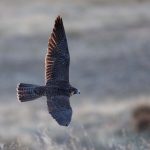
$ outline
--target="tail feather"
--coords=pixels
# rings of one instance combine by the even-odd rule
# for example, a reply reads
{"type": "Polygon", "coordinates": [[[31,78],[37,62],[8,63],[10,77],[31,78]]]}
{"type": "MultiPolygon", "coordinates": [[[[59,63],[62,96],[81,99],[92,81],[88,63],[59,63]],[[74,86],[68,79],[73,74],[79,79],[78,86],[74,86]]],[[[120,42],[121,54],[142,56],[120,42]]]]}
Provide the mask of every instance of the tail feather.
{"type": "Polygon", "coordinates": [[[20,83],[19,85],[18,83],[17,90],[17,94],[18,100],[22,102],[31,101],[36,99],[40,97],[45,95],[45,88],[44,86],[40,86],[31,84],[20,83]]]}

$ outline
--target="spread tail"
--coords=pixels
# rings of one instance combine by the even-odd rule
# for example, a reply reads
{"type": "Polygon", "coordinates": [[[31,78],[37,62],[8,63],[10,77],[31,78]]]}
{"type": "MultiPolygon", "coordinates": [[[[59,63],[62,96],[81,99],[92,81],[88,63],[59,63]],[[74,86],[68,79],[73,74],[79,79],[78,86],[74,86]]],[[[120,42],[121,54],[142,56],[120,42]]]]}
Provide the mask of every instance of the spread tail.
{"type": "Polygon", "coordinates": [[[19,85],[18,83],[17,90],[17,94],[18,100],[22,102],[31,101],[36,99],[40,97],[45,95],[45,88],[44,86],[40,86],[31,84],[20,83],[19,85]]]}

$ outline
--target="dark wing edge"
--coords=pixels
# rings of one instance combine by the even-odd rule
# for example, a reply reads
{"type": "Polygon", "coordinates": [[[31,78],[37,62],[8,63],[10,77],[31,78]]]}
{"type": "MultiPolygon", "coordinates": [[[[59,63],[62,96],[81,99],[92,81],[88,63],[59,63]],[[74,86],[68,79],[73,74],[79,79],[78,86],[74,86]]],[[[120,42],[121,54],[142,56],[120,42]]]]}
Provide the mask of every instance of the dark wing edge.
{"type": "MultiPolygon", "coordinates": [[[[58,47],[59,43],[61,43],[63,38],[66,38],[65,32],[62,19],[60,16],[58,16],[55,21],[55,26],[54,24],[53,32],[52,32],[50,37],[48,41],[48,48],[47,53],[45,59],[45,78],[46,82],[49,80],[53,79],[52,78],[54,63],[54,62],[56,58],[58,47]]],[[[66,44],[67,46],[67,43],[66,44]]]]}

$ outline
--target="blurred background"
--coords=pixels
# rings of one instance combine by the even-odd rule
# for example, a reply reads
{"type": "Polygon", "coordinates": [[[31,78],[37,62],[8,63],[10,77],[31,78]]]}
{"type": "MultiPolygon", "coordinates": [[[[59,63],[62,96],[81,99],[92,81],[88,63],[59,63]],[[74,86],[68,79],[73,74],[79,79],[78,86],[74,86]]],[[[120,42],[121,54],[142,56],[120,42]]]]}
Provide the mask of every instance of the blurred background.
{"type": "Polygon", "coordinates": [[[0,149],[9,150],[15,149],[22,150],[42,150],[51,150],[55,149],[62,150],[140,150],[146,150],[150,149],[150,138],[148,128],[150,124],[150,107],[149,105],[150,89],[150,0],[75,0],[63,0],[59,1],[49,0],[4,0],[0,0],[0,145],[0,149]],[[62,127],[57,124],[48,113],[47,109],[46,100],[44,97],[35,101],[24,103],[18,103],[16,96],[16,85],[20,82],[44,85],[44,58],[46,53],[48,38],[52,30],[57,15],[62,15],[67,35],[71,58],[70,75],[71,84],[81,90],[81,94],[71,97],[71,104],[74,111],[72,121],[69,127],[62,127]]]}

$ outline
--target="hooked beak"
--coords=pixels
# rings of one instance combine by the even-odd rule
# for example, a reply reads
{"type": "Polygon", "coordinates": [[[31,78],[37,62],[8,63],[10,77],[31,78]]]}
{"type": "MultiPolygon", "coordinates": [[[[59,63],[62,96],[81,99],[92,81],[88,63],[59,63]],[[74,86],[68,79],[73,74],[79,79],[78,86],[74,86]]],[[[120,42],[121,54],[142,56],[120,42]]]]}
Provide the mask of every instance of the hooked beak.
{"type": "Polygon", "coordinates": [[[80,94],[80,90],[79,91],[78,89],[77,94],[80,94]]]}

